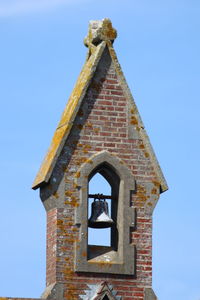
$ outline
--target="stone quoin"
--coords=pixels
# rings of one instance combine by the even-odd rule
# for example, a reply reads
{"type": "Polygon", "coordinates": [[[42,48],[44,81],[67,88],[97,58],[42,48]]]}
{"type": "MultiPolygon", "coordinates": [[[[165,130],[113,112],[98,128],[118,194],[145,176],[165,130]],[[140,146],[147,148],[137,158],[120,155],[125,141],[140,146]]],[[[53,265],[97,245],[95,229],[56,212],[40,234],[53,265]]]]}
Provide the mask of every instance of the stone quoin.
{"type": "MultiPolygon", "coordinates": [[[[152,288],[152,214],[161,193],[168,189],[167,185],[151,145],[140,116],[119,64],[113,45],[117,33],[108,18],[101,21],[90,21],[88,34],[83,43],[89,48],[86,61],[70,97],[54,135],[49,149],[33,184],[32,189],[40,189],[40,196],[47,214],[47,247],[46,288],[40,299],[65,300],[81,299],[106,300],[157,300],[152,288]],[[111,227],[110,246],[88,245],[88,185],[91,179],[98,173],[102,175],[111,187],[111,195],[106,197],[111,199],[111,215],[113,223],[111,227]]],[[[12,298],[0,298],[0,300],[7,300],[12,298]]]]}

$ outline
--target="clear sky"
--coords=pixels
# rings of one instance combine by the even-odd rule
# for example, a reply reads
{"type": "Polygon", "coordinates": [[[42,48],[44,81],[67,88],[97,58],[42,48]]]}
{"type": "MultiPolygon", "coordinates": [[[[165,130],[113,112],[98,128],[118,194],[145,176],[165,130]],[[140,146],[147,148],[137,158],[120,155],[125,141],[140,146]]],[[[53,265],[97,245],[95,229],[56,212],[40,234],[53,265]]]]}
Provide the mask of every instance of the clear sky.
{"type": "Polygon", "coordinates": [[[198,193],[200,162],[200,128],[199,124],[200,106],[199,96],[200,78],[200,63],[199,59],[200,47],[199,33],[200,29],[200,0],[100,0],[0,0],[0,95],[1,111],[0,126],[1,130],[0,167],[1,207],[0,230],[0,296],[39,297],[45,286],[45,213],[37,192],[31,190],[31,184],[49,145],[52,136],[62,112],[84,62],[87,50],[82,43],[88,29],[88,21],[107,17],[111,19],[119,34],[114,46],[155,151],[169,186],[169,190],[161,196],[154,213],[153,248],[153,287],[160,300],[200,300],[200,198],[198,193]]]}

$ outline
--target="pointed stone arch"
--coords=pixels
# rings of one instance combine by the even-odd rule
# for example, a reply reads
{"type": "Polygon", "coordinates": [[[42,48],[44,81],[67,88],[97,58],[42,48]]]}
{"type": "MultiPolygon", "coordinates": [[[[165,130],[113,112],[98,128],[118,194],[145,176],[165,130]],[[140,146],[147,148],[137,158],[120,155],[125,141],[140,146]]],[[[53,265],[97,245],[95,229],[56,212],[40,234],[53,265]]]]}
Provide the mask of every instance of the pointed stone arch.
{"type": "Polygon", "coordinates": [[[129,274],[133,275],[135,272],[135,260],[134,262],[135,251],[134,246],[130,242],[130,227],[135,226],[135,212],[133,207],[130,207],[130,192],[135,190],[135,180],[133,175],[127,166],[115,155],[107,151],[101,151],[90,157],[90,159],[81,166],[77,173],[77,182],[80,192],[80,204],[76,210],[76,224],[80,226],[80,238],[76,246],[75,271],[80,272],[88,272],[120,274],[129,274]],[[101,172],[105,178],[113,184],[114,184],[115,179],[113,180],[112,175],[115,174],[119,178],[118,207],[117,217],[118,243],[117,247],[108,247],[103,249],[97,246],[93,251],[97,251],[91,257],[89,252],[90,250],[87,243],[88,218],[87,211],[88,189],[88,180],[98,169],[102,165],[101,172]]]}

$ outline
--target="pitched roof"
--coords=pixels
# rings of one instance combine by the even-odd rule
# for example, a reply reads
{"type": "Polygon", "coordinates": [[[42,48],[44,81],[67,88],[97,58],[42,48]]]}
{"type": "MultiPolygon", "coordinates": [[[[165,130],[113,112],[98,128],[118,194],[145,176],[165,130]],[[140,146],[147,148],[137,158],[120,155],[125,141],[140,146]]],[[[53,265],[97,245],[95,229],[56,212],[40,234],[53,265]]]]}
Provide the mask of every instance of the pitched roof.
{"type": "Polygon", "coordinates": [[[101,21],[91,21],[90,23],[88,36],[85,39],[85,44],[89,49],[88,56],[74,88],[53,137],[50,147],[44,159],[33,184],[32,188],[36,189],[49,181],[50,178],[57,160],[73,125],[74,120],[94,74],[101,57],[104,51],[105,47],[108,47],[109,52],[115,68],[119,81],[126,96],[131,106],[134,110],[134,114],[139,134],[150,156],[151,161],[156,172],[161,188],[161,192],[167,191],[168,187],[151,145],[133,98],[122,71],[112,44],[117,35],[116,31],[112,26],[110,19],[105,19],[101,21]]]}

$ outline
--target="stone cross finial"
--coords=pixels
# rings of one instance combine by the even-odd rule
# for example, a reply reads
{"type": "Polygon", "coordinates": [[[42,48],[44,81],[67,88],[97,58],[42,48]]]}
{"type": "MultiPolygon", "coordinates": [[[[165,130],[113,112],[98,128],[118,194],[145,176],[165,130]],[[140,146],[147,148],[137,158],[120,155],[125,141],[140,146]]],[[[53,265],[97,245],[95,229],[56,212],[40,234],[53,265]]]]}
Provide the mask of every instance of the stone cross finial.
{"type": "Polygon", "coordinates": [[[100,21],[90,21],[89,26],[89,31],[87,36],[84,40],[84,42],[85,46],[91,48],[92,46],[96,46],[103,41],[108,41],[113,42],[117,36],[117,32],[112,26],[110,19],[106,18],[100,21]]]}

